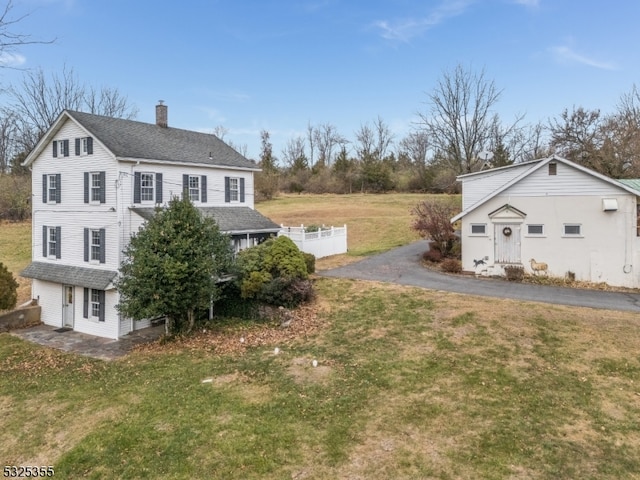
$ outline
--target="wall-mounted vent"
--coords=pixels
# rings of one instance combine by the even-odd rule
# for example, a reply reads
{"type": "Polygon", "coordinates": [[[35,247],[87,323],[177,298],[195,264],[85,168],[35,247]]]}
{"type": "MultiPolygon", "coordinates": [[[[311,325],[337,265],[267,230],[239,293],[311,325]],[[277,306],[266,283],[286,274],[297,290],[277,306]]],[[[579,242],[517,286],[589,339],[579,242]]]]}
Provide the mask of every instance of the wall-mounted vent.
{"type": "Polygon", "coordinates": [[[617,211],[618,209],[618,204],[617,199],[613,198],[604,198],[603,200],[602,198],[602,203],[603,211],[607,212],[608,211],[617,211]]]}

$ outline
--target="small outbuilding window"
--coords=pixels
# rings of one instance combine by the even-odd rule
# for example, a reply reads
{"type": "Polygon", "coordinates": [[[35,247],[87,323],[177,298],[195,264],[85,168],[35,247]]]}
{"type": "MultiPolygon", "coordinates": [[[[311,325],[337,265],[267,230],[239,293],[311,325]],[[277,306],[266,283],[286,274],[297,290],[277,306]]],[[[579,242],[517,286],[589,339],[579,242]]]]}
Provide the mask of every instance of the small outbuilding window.
{"type": "Polygon", "coordinates": [[[564,224],[564,236],[580,236],[582,235],[581,226],[580,224],[564,224]]]}
{"type": "Polygon", "coordinates": [[[557,175],[557,163],[553,162],[552,162],[548,164],[548,173],[550,176],[553,175],[557,175]]]}
{"type": "Polygon", "coordinates": [[[471,224],[471,235],[486,235],[486,224],[471,224]]]}
{"type": "Polygon", "coordinates": [[[539,236],[544,235],[544,225],[540,224],[528,224],[527,227],[527,234],[533,236],[539,236]]]}

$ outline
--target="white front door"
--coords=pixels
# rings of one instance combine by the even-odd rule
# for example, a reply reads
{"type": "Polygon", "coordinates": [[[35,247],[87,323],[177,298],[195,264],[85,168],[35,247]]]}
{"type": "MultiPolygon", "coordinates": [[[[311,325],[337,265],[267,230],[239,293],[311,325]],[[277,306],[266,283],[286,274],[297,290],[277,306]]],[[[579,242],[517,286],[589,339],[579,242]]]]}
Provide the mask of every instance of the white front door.
{"type": "Polygon", "coordinates": [[[73,286],[67,285],[63,285],[63,326],[66,327],[73,328],[74,322],[74,290],[73,286]]]}
{"type": "Polygon", "coordinates": [[[495,263],[500,264],[521,264],[521,224],[507,223],[495,223],[494,230],[495,263]]]}

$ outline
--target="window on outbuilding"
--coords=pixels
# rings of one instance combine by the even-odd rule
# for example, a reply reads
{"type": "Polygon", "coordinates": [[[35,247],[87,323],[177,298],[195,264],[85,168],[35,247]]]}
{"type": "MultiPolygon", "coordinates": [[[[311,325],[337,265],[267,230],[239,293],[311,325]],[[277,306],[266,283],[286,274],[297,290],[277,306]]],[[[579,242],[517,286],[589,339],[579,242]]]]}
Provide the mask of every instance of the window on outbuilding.
{"type": "Polygon", "coordinates": [[[471,235],[485,235],[486,233],[486,224],[471,224],[471,235]]]}
{"type": "Polygon", "coordinates": [[[564,235],[567,236],[580,236],[582,235],[581,226],[580,224],[564,224],[564,235]]]}
{"type": "Polygon", "coordinates": [[[544,233],[544,226],[541,224],[528,224],[527,227],[527,234],[530,235],[543,235],[544,233]]]}
{"type": "Polygon", "coordinates": [[[552,162],[548,164],[548,173],[550,176],[555,175],[557,175],[557,164],[556,162],[552,162]]]}

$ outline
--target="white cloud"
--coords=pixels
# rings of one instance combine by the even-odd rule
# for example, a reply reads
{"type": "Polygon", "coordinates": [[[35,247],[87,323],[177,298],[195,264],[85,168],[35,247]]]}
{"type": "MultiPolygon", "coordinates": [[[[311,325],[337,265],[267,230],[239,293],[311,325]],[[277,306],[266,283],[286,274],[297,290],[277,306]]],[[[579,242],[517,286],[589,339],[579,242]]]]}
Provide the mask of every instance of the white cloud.
{"type": "Polygon", "coordinates": [[[18,67],[26,63],[26,58],[22,55],[15,53],[6,52],[2,52],[0,55],[0,66],[5,67],[18,67]]]}
{"type": "Polygon", "coordinates": [[[578,53],[568,46],[554,46],[550,50],[557,62],[565,64],[580,64],[595,68],[607,70],[614,70],[617,68],[614,63],[597,60],[578,53]]]}
{"type": "Polygon", "coordinates": [[[409,42],[412,38],[421,34],[427,30],[436,26],[442,23],[448,19],[463,14],[474,0],[446,0],[427,15],[422,17],[412,18],[394,21],[381,20],[374,23],[374,26],[380,30],[383,38],[394,41],[409,42]]]}

